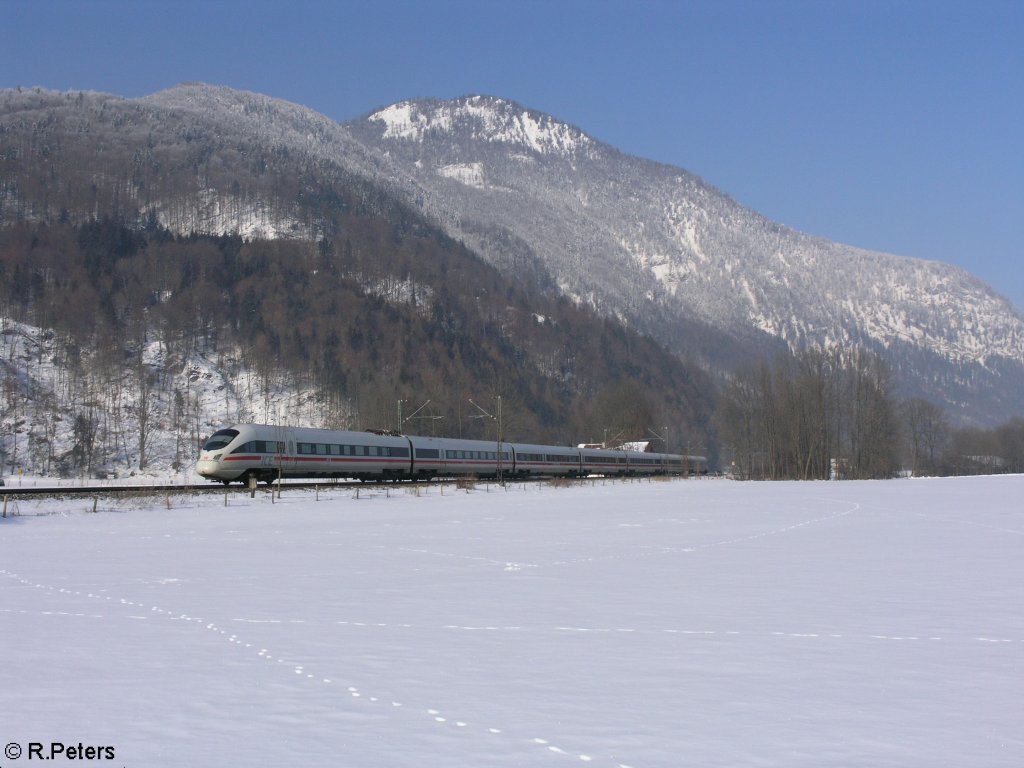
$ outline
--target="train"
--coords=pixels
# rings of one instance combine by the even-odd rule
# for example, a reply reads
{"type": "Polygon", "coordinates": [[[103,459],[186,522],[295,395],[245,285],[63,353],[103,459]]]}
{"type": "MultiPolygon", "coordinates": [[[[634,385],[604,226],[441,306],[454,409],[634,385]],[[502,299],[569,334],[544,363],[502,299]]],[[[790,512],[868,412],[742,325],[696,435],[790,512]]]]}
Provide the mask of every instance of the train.
{"type": "Polygon", "coordinates": [[[253,424],[237,424],[216,431],[204,442],[195,468],[199,476],[224,483],[274,482],[279,479],[346,478],[362,480],[429,480],[436,477],[523,478],[534,476],[562,477],[707,474],[707,463],[705,457],[618,449],[575,447],[407,435],[388,431],[348,431],[253,424]]]}

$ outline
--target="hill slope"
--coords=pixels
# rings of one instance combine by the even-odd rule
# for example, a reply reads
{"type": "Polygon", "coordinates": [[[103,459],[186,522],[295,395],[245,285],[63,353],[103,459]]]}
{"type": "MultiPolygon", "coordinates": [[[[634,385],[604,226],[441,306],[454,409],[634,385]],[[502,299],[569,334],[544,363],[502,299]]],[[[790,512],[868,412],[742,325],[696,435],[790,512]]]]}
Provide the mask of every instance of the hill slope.
{"type": "Polygon", "coordinates": [[[806,235],[766,220],[684,170],[625,155],[550,117],[494,97],[469,97],[457,100],[401,102],[351,124],[354,134],[402,168],[408,191],[455,236],[463,239],[490,261],[510,270],[523,259],[536,259],[563,292],[649,332],[679,352],[696,352],[686,321],[697,321],[740,342],[762,343],[767,336],[795,348],[864,345],[889,357],[907,393],[929,395],[962,416],[998,420],[1024,407],[1024,318],[982,281],[951,265],[868,251],[806,235]]]}
{"type": "Polygon", "coordinates": [[[300,239],[338,238],[338,214],[394,217],[418,232],[435,225],[519,283],[550,297],[564,296],[658,339],[680,356],[722,373],[751,357],[787,348],[867,346],[889,358],[901,395],[923,395],[946,406],[955,420],[994,423],[1024,411],[1024,318],[979,279],[948,265],[872,252],[809,236],[771,222],[681,169],[622,154],[569,125],[502,99],[478,96],[448,101],[402,102],[343,126],[300,106],[255,94],[190,83],[134,101],[93,94],[54,94],[38,91],[0,93],[0,220],[83,221],[101,214],[167,227],[175,232],[231,233],[300,239]]]}

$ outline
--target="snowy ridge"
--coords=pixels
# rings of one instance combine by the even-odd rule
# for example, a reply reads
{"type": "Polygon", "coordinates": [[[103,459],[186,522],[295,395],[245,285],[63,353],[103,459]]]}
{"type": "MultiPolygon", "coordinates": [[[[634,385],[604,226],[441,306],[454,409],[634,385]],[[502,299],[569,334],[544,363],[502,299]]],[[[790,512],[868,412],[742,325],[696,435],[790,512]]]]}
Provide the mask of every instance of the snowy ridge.
{"type": "Polygon", "coordinates": [[[400,102],[370,115],[367,120],[384,124],[384,138],[421,142],[430,136],[458,133],[476,140],[510,145],[541,154],[574,155],[591,146],[594,142],[583,133],[546,115],[530,111],[502,99],[483,96],[473,96],[447,102],[400,102]]]}

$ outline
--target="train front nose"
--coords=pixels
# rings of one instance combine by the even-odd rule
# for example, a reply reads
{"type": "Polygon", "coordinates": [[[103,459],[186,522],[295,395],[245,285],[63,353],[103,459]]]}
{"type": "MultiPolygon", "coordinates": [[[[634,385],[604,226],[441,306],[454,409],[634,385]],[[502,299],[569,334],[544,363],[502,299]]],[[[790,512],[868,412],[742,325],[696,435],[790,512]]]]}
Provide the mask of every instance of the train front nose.
{"type": "Polygon", "coordinates": [[[196,470],[199,475],[208,478],[216,478],[220,464],[219,460],[216,460],[212,454],[202,454],[196,464],[196,470]]]}

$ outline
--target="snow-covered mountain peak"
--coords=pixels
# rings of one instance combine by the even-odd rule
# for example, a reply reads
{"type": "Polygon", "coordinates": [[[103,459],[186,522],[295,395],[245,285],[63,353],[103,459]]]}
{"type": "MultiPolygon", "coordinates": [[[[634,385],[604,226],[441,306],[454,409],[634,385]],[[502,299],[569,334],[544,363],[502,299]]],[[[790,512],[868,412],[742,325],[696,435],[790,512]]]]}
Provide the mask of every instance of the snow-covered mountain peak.
{"type": "Polygon", "coordinates": [[[463,134],[475,141],[508,144],[541,154],[572,155],[594,144],[592,139],[580,131],[547,115],[532,111],[510,101],[488,96],[471,96],[460,99],[445,101],[403,101],[385,108],[369,116],[368,120],[385,125],[383,138],[422,142],[429,136],[463,134]]]}

